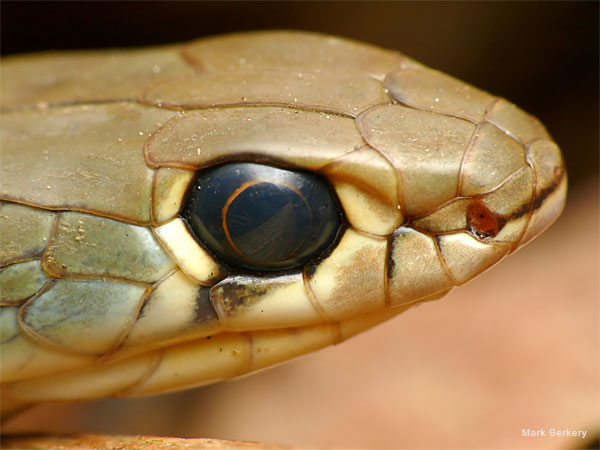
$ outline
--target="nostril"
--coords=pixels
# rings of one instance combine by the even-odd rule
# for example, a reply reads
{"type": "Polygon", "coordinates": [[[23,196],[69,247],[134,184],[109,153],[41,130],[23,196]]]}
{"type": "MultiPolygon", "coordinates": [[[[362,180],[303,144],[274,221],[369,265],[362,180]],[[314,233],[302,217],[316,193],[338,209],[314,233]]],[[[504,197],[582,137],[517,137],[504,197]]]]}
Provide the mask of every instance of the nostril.
{"type": "Polygon", "coordinates": [[[468,206],[466,211],[468,228],[474,236],[480,239],[487,239],[495,237],[500,230],[499,219],[497,215],[491,211],[479,200],[475,200],[468,206]]]}

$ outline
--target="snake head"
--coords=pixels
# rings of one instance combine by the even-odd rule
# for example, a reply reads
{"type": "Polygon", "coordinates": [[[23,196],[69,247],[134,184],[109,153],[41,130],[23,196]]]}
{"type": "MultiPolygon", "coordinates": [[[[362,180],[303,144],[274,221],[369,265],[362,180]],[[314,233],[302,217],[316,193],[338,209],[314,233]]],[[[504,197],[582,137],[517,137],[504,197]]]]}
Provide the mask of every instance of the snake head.
{"type": "Polygon", "coordinates": [[[38,401],[91,399],[108,395],[144,395],[186,388],[240,375],[343,340],[424,301],[435,299],[479,274],[541,233],[562,212],[566,194],[566,175],[559,148],[537,120],[506,101],[422,65],[400,53],[329,36],[294,32],[262,32],[227,35],[159,49],[20,56],[3,63],[0,263],[3,405],[8,412],[38,401]]]}
{"type": "Polygon", "coordinates": [[[393,307],[439,297],[455,286],[468,281],[535,237],[557,218],[565,204],[566,176],[560,151],[539,121],[508,102],[426,67],[398,53],[308,34],[292,44],[289,33],[262,33],[249,40],[242,34],[193,43],[183,53],[201,72],[176,84],[157,85],[144,92],[140,101],[178,109],[203,108],[172,119],[147,141],[144,152],[149,166],[201,170],[232,161],[257,161],[296,170],[313,171],[329,182],[337,196],[345,224],[333,246],[297,271],[282,277],[272,274],[233,271],[210,291],[222,324],[237,331],[345,320],[393,307]],[[306,58],[309,51],[316,51],[326,60],[347,61],[326,67],[306,58]],[[219,81],[235,87],[213,93],[219,81]]]}

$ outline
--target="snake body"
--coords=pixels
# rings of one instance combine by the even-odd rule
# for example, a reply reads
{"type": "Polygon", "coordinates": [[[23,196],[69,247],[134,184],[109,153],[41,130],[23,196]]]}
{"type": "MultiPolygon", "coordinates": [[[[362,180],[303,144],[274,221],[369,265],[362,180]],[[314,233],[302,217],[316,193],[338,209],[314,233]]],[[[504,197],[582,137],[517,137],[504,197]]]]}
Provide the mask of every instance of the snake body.
{"type": "Polygon", "coordinates": [[[424,301],[440,298],[453,287],[468,281],[538,235],[560,215],[566,196],[566,176],[559,148],[539,122],[510,103],[427,67],[399,53],[352,41],[311,33],[273,31],[226,35],[160,48],[38,54],[5,58],[2,63],[2,122],[0,180],[0,292],[2,411],[5,415],[37,402],[86,400],[109,396],[139,396],[189,388],[245,374],[346,339],[424,301]],[[329,181],[344,212],[345,226],[333,248],[298,269],[278,272],[239,271],[222,262],[194,236],[180,213],[197,172],[228,161],[251,161],[317,173],[329,181]]]}

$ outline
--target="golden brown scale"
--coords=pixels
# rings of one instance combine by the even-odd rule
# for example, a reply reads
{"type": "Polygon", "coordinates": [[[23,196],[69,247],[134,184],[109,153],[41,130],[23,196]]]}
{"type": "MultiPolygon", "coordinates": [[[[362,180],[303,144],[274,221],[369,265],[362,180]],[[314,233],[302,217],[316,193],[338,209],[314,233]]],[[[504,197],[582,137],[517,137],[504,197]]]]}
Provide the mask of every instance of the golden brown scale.
{"type": "Polygon", "coordinates": [[[240,375],[342,341],[417,304],[444,296],[451,288],[473,278],[540,233],[558,217],[565,203],[566,177],[559,149],[539,122],[510,103],[426,67],[397,52],[320,34],[293,32],[259,32],[223,36],[155,49],[30,55],[6,58],[2,63],[2,165],[0,169],[0,306],[3,414],[11,413],[36,402],[85,400],[108,396],[136,396],[188,388],[240,375]],[[196,240],[179,214],[198,170],[225,162],[241,160],[314,171],[330,181],[348,222],[334,247],[301,268],[280,274],[242,273],[214,259],[213,253],[196,240]]]}

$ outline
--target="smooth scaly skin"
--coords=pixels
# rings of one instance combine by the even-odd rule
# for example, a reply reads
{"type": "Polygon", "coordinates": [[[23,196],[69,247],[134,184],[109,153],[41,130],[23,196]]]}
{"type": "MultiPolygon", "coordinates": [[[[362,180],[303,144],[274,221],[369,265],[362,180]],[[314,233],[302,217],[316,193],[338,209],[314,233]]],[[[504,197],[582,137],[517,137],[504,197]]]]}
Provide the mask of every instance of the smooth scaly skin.
{"type": "Polygon", "coordinates": [[[543,231],[563,210],[567,180],[559,149],[537,120],[505,101],[425,67],[399,53],[341,39],[308,33],[265,32],[222,36],[181,45],[140,50],[46,54],[12,57],[2,61],[2,160],[0,166],[0,278],[1,299],[2,409],[5,415],[33,403],[153,394],[196,386],[243,374],[346,339],[420,302],[441,297],[454,286],[468,281],[543,231]],[[194,240],[177,214],[195,171],[225,161],[242,159],[316,171],[332,181],[350,225],[331,253],[293,273],[264,275],[237,274],[219,263],[194,240]]]}

